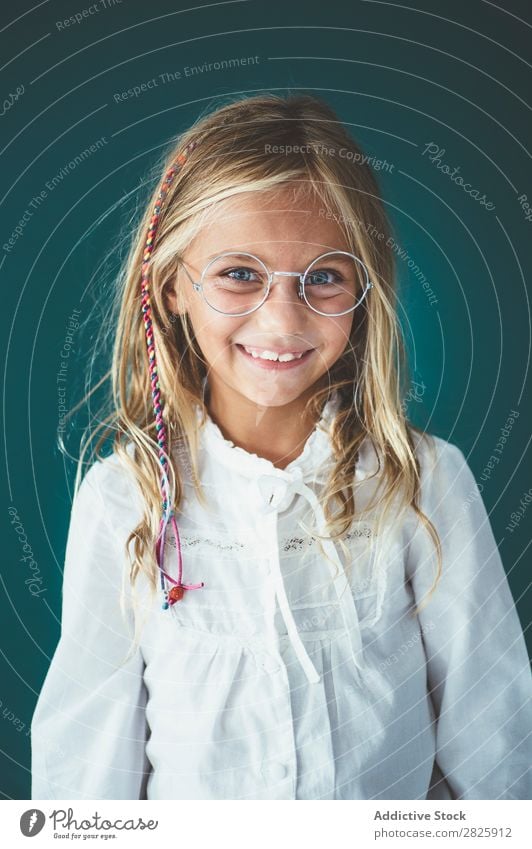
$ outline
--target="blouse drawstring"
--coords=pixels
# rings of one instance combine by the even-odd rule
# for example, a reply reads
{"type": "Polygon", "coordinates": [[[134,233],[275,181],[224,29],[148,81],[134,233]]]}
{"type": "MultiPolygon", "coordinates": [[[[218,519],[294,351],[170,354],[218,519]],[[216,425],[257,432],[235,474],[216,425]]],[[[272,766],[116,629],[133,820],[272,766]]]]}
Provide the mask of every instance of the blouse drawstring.
{"type": "MultiPolygon", "coordinates": [[[[358,615],[349,583],[344,569],[332,540],[326,538],[320,540],[327,555],[331,570],[337,565],[340,573],[333,580],[345,628],[349,635],[352,660],[359,673],[364,671],[363,650],[358,615]]],[[[310,683],[318,683],[320,676],[308,654],[300,635],[288,600],[277,553],[274,559],[275,570],[274,579],[279,606],[293,648],[301,664],[310,683]]],[[[326,519],[319,500],[314,492],[303,480],[301,469],[294,469],[296,477],[289,480],[283,478],[277,479],[287,484],[281,506],[285,510],[292,496],[297,492],[307,499],[314,511],[317,519],[317,530],[321,537],[326,535],[326,519]]],[[[278,540],[275,548],[278,553],[278,540]]],[[[277,529],[277,520],[275,520],[275,529],[277,529]]],[[[263,476],[262,483],[267,480],[263,476]]]]}
{"type": "MultiPolygon", "coordinates": [[[[344,569],[332,540],[327,538],[320,540],[326,553],[330,559],[328,561],[332,571],[334,564],[338,566],[339,573],[334,579],[334,584],[345,628],[349,635],[351,654],[354,664],[361,674],[364,670],[363,648],[358,615],[351,589],[344,569]]],[[[296,483],[295,490],[302,495],[307,498],[317,517],[318,533],[324,537],[326,530],[326,519],[320,502],[313,490],[301,480],[296,483]]]]}
{"type": "MultiPolygon", "coordinates": [[[[300,663],[303,668],[309,682],[316,683],[320,681],[320,676],[315,667],[304,645],[296,625],[292,611],[287,597],[286,590],[280,567],[278,555],[273,558],[275,569],[274,576],[275,588],[280,610],[293,648],[300,663]]],[[[277,518],[274,514],[274,523],[276,531],[275,538],[276,545],[278,545],[277,532],[277,518]]]]}

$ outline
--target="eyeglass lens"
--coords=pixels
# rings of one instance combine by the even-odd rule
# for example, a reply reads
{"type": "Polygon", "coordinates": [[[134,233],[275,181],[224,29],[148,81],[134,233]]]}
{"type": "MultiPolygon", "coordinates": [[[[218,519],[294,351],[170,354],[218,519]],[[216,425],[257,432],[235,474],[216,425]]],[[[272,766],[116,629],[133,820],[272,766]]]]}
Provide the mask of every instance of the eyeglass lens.
{"type": "MultiPolygon", "coordinates": [[[[205,268],[202,279],[203,295],[212,308],[224,313],[241,314],[253,310],[264,300],[268,285],[268,270],[258,258],[240,254],[225,254],[214,259],[205,268]]],[[[364,266],[348,254],[331,252],[314,260],[305,272],[304,281],[304,297],[312,308],[323,314],[338,314],[354,309],[365,293],[364,266]]],[[[272,285],[281,278],[274,276],[272,285]]]]}

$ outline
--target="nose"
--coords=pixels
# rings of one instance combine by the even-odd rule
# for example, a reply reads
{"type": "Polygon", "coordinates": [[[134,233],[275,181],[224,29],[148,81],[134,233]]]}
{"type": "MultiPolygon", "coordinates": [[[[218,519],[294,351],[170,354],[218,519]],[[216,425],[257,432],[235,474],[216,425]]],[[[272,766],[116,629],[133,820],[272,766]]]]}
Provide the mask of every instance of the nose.
{"type": "Polygon", "coordinates": [[[303,299],[299,298],[299,275],[280,275],[276,273],[273,277],[269,293],[267,298],[255,315],[259,316],[262,324],[269,330],[277,330],[277,332],[294,333],[308,322],[308,309],[303,299]]]}
{"type": "Polygon", "coordinates": [[[301,277],[301,276],[298,272],[284,271],[271,271],[272,279],[272,287],[277,284],[281,283],[283,278],[292,279],[298,287],[301,277]]]}
{"type": "Polygon", "coordinates": [[[265,302],[277,303],[287,308],[291,304],[298,306],[304,304],[304,299],[299,295],[300,283],[300,279],[299,274],[288,272],[273,272],[273,276],[268,297],[265,302]]]}

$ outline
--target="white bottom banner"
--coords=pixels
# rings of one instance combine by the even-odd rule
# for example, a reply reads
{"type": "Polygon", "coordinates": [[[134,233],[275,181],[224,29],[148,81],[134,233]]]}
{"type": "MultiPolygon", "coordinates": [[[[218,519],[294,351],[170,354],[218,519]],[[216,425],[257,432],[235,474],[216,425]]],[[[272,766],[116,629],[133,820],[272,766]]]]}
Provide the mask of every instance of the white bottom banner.
{"type": "Polygon", "coordinates": [[[426,847],[431,846],[504,846],[522,849],[532,846],[530,831],[530,802],[513,800],[452,802],[348,801],[342,804],[304,800],[292,805],[283,801],[49,801],[10,801],[3,801],[0,811],[3,845],[7,847],[28,846],[28,838],[36,837],[35,847],[57,846],[63,840],[71,843],[121,846],[180,845],[199,847],[229,844],[234,849],[238,847],[272,847],[272,840],[277,840],[278,849],[288,849],[289,841],[306,849],[330,849],[337,840],[339,846],[357,847],[384,846],[426,847]]]}

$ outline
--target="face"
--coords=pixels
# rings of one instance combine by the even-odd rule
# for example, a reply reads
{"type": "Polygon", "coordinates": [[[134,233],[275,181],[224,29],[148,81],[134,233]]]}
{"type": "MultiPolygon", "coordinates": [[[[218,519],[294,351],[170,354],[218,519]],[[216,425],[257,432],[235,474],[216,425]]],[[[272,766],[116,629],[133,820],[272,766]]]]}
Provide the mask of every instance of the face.
{"type": "MultiPolygon", "coordinates": [[[[347,346],[355,312],[331,318],[317,314],[297,295],[299,278],[274,275],[268,299],[256,310],[245,316],[227,316],[213,310],[194,287],[181,267],[168,296],[168,304],[174,312],[187,312],[199,346],[208,365],[209,400],[220,409],[225,404],[234,410],[238,403],[258,407],[283,407],[293,405],[294,410],[301,408],[317,387],[326,386],[330,370],[347,346]],[[304,354],[300,359],[284,362],[274,362],[253,356],[248,350],[304,354]]],[[[294,202],[291,189],[283,188],[267,195],[255,193],[219,202],[211,223],[200,231],[183,255],[187,270],[194,281],[199,281],[203,269],[212,257],[227,250],[243,251],[254,254],[272,271],[304,271],[318,255],[333,250],[350,250],[337,223],[319,214],[323,204],[318,198],[294,202]]]]}

